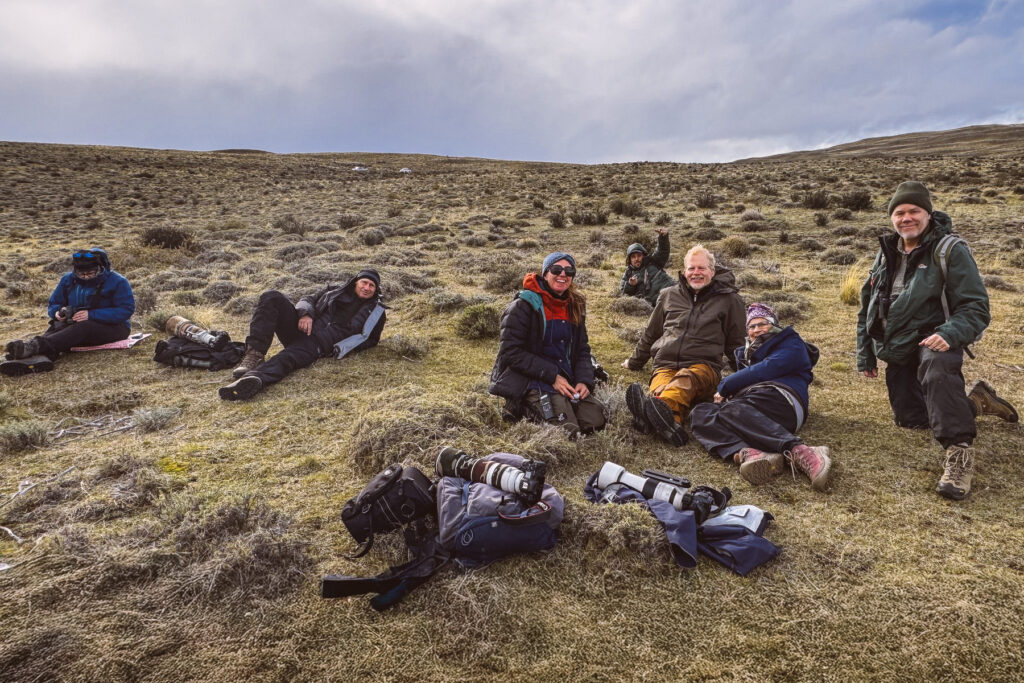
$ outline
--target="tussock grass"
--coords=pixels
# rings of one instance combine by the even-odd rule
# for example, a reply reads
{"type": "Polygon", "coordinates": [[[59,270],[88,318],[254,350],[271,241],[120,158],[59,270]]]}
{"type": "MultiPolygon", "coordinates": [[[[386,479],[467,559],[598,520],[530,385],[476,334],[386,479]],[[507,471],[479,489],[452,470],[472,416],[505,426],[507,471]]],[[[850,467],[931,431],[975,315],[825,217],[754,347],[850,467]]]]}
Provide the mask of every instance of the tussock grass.
{"type": "Polygon", "coordinates": [[[840,282],[840,289],[839,300],[843,303],[850,306],[859,306],[860,302],[860,293],[868,272],[869,261],[861,259],[849,267],[844,273],[840,282]]]}
{"type": "MultiPolygon", "coordinates": [[[[389,313],[382,347],[304,369],[247,402],[224,403],[215,392],[229,375],[159,367],[151,361],[154,338],[127,352],[68,354],[53,373],[1,381],[2,424],[35,419],[49,426],[68,416],[151,413],[153,427],[4,452],[0,478],[0,521],[28,542],[0,536],[2,611],[0,666],[4,679],[145,680],[555,679],[792,680],[1013,680],[1020,676],[1024,571],[1012,549],[1022,546],[1021,426],[981,418],[973,493],[955,504],[933,494],[943,453],[929,433],[903,430],[892,424],[883,383],[854,372],[855,307],[837,303],[839,279],[858,264],[829,264],[820,258],[831,247],[871,259],[874,234],[889,229],[883,216],[840,206],[850,191],[869,187],[876,206],[907,174],[892,158],[846,155],[708,165],[571,166],[412,156],[197,153],[0,143],[19,192],[7,192],[0,218],[0,275],[18,291],[4,299],[0,330],[6,340],[40,332],[46,298],[72,247],[107,245],[115,266],[154,298],[153,307],[244,338],[254,297],[273,286],[296,298],[372,265],[380,266],[389,313]],[[743,296],[777,303],[781,317],[821,350],[804,440],[832,448],[836,478],[830,492],[818,495],[788,473],[756,489],[693,443],[677,450],[631,430],[622,392],[650,374],[622,369],[643,321],[614,309],[625,244],[653,236],[608,209],[617,196],[673,220],[673,251],[738,232],[757,249],[756,258],[730,257],[743,296]],[[379,469],[395,459],[430,470],[439,447],[450,443],[476,456],[503,450],[549,461],[549,480],[568,500],[561,542],[549,553],[512,558],[475,572],[443,571],[388,614],[374,613],[363,599],[321,601],[315,580],[325,572],[367,576],[405,559],[398,536],[387,537],[362,561],[342,557],[354,547],[337,514],[379,469]],[[609,414],[605,431],[571,442],[558,427],[502,423],[499,400],[485,393],[497,341],[467,339],[453,332],[459,314],[476,303],[502,307],[546,253],[557,249],[575,254],[586,294],[591,347],[613,379],[597,391],[609,414]],[[608,459],[636,472],[651,466],[734,491],[735,502],[756,504],[777,516],[766,536],[784,548],[779,559],[742,579],[704,558],[692,572],[676,567],[654,519],[635,506],[599,507],[583,500],[582,485],[608,459]],[[197,231],[189,249],[141,245],[139,231],[167,224],[197,231]],[[832,224],[822,230],[800,200],[816,188],[828,192],[832,224]],[[570,226],[566,212],[608,212],[608,227],[570,226]],[[289,212],[309,228],[300,234],[266,224],[289,212]],[[224,304],[202,294],[221,281],[239,288],[224,304]],[[722,215],[693,206],[702,191],[709,193],[722,215]],[[4,504],[23,481],[40,485],[4,504]],[[486,242],[469,250],[461,242],[473,232],[486,242]],[[364,243],[363,230],[379,231],[384,243],[364,243]],[[75,193],[73,221],[61,204],[75,193]],[[294,261],[275,253],[295,245],[294,261]],[[430,350],[409,362],[421,342],[430,350]]],[[[1021,409],[1019,228],[1024,197],[1011,191],[1019,148],[1003,141],[996,156],[915,158],[915,177],[936,178],[937,207],[949,211],[985,270],[1019,291],[990,288],[993,322],[963,370],[968,381],[984,377],[1021,409]],[[983,196],[985,204],[954,203],[961,196],[983,196]]]]}

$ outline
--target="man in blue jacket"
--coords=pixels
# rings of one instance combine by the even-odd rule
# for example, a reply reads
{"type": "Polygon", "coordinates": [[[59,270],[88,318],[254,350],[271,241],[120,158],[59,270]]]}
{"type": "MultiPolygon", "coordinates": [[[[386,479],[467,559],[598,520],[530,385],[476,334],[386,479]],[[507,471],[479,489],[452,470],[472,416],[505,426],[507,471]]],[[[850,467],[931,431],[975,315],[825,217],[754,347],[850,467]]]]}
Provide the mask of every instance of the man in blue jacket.
{"type": "Polygon", "coordinates": [[[49,299],[48,311],[50,326],[43,334],[29,339],[8,342],[6,346],[6,360],[0,364],[0,374],[15,376],[52,370],[54,362],[60,354],[74,347],[102,345],[127,338],[130,333],[129,321],[135,309],[135,302],[131,286],[123,276],[112,270],[108,256],[102,248],[75,251],[72,257],[72,270],[62,277],[49,299]]]}

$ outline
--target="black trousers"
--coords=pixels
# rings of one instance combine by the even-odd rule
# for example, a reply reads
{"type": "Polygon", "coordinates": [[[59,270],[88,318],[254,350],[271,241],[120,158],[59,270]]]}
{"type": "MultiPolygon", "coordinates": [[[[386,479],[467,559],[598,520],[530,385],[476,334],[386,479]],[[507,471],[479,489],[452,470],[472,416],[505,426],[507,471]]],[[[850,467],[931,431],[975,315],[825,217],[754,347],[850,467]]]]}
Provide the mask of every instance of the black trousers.
{"type": "Polygon", "coordinates": [[[57,321],[42,335],[35,338],[39,346],[40,353],[48,357],[51,361],[56,359],[60,354],[78,346],[92,346],[105,344],[125,339],[130,335],[130,327],[128,323],[111,324],[88,320],[66,324],[57,321]]]}
{"type": "Polygon", "coordinates": [[[690,422],[692,434],[710,453],[723,459],[729,459],[739,450],[750,447],[767,452],[780,453],[791,449],[802,441],[794,433],[798,428],[796,411],[778,389],[768,386],[755,386],[741,396],[718,403],[700,403],[693,407],[690,413],[690,422]]]}
{"type": "Polygon", "coordinates": [[[320,350],[314,338],[298,329],[299,315],[291,301],[279,291],[271,290],[262,293],[254,309],[246,342],[246,346],[266,354],[275,335],[285,348],[256,369],[246,373],[246,376],[256,376],[260,378],[264,386],[278,382],[292,372],[298,369],[310,366],[320,357],[320,350]]]}
{"type": "Polygon", "coordinates": [[[975,415],[965,392],[965,384],[962,372],[963,350],[937,352],[920,346],[919,351],[905,364],[888,364],[885,370],[886,384],[895,422],[899,426],[909,428],[930,427],[934,436],[944,448],[957,443],[972,443],[976,435],[975,415]]]}

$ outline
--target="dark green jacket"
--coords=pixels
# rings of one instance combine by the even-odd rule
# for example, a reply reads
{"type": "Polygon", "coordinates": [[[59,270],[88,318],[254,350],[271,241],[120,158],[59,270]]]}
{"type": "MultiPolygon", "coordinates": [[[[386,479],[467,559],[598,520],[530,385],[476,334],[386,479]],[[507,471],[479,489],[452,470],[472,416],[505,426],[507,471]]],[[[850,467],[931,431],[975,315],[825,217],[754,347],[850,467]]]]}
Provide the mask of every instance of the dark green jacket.
{"type": "Polygon", "coordinates": [[[896,364],[906,363],[917,351],[920,341],[936,332],[954,349],[961,349],[978,339],[990,322],[989,299],[977,266],[966,244],[958,243],[948,252],[946,286],[950,317],[946,321],[941,301],[943,278],[935,253],[939,240],[952,231],[952,221],[946,213],[934,211],[930,226],[921,243],[908,257],[903,293],[888,306],[894,273],[899,264],[898,235],[895,231],[880,238],[880,249],[862,290],[857,332],[858,372],[877,368],[877,359],[896,364]]]}
{"type": "Polygon", "coordinates": [[[626,256],[627,266],[621,282],[620,291],[625,295],[645,298],[653,307],[656,303],[658,296],[663,288],[677,284],[676,282],[664,269],[670,257],[670,243],[667,235],[658,235],[658,245],[654,253],[648,256],[640,243],[633,244],[628,247],[626,256]],[[629,264],[629,258],[631,254],[638,251],[645,254],[640,268],[634,269],[629,264]],[[628,280],[635,275],[638,280],[637,285],[630,285],[628,280]]]}

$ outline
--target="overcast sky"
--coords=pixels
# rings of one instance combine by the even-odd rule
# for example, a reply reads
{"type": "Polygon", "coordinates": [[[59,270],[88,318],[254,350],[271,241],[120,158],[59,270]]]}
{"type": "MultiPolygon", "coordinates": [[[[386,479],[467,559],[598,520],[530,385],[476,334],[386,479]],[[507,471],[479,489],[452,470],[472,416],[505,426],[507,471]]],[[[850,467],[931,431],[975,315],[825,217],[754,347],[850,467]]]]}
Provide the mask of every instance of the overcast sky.
{"type": "Polygon", "coordinates": [[[630,160],[720,161],[830,145],[880,135],[990,123],[1024,123],[1024,0],[591,0],[359,0],[0,0],[0,140],[190,149],[256,148],[277,152],[401,152],[586,163],[630,160]]]}

